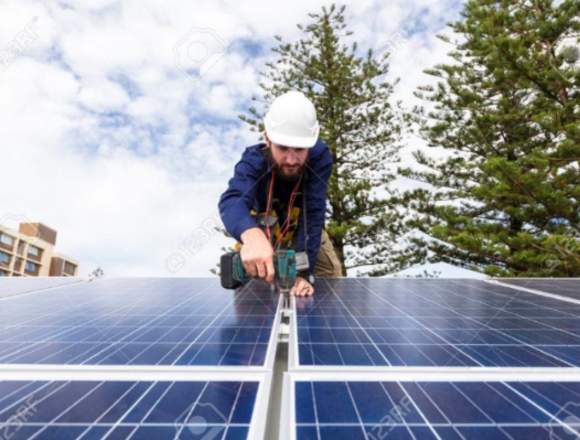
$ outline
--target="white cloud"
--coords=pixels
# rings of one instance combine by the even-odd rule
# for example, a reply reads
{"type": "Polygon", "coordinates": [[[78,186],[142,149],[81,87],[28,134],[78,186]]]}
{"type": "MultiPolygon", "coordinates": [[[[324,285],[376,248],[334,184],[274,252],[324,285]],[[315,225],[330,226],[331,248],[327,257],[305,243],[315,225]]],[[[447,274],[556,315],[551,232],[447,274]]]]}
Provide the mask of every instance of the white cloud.
{"type": "MultiPolygon", "coordinates": [[[[0,64],[0,139],[3,189],[0,193],[0,219],[13,213],[46,223],[59,231],[58,249],[80,260],[83,275],[98,265],[109,275],[184,275],[207,276],[228,240],[210,229],[217,216],[217,201],[244,147],[256,142],[258,137],[236,118],[246,108],[252,95],[258,94],[259,73],[272,56],[273,34],[280,34],[289,41],[299,36],[296,24],[308,21],[307,15],[330,1],[277,2],[268,6],[236,2],[127,0],[67,1],[53,2],[6,0],[0,5],[0,52],[11,55],[0,64]],[[242,39],[266,48],[266,52],[248,53],[243,50],[242,39]],[[171,270],[176,258],[179,262],[179,270],[171,270]],[[199,29],[212,31],[202,38],[199,29]],[[210,56],[199,56],[205,50],[210,56]]],[[[444,14],[453,14],[435,0],[383,2],[353,1],[348,10],[349,24],[363,47],[383,47],[390,37],[422,9],[427,8],[425,26],[436,26],[444,14]]],[[[425,79],[421,71],[442,58],[446,49],[433,39],[431,28],[427,34],[410,36],[392,58],[392,75],[404,78],[396,95],[407,102],[414,87],[425,79]]]]}
{"type": "Polygon", "coordinates": [[[88,81],[83,85],[78,98],[80,104],[95,112],[118,111],[122,111],[125,106],[129,103],[130,99],[127,93],[121,86],[106,79],[97,79],[99,80],[88,81]]]}

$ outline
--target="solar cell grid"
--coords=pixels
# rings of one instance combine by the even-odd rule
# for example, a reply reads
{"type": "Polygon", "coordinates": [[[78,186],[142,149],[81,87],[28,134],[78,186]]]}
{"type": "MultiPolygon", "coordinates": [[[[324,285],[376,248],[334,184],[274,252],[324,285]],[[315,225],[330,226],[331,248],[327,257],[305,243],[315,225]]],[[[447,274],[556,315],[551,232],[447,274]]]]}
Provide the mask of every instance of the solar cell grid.
{"type": "Polygon", "coordinates": [[[141,439],[170,438],[191,439],[196,438],[245,439],[249,431],[259,386],[259,382],[245,381],[179,381],[175,382],[119,381],[75,381],[57,382],[35,381],[0,381],[0,434],[2,438],[34,440],[47,439],[141,439]]]}
{"type": "Polygon", "coordinates": [[[261,285],[236,293],[223,291],[216,280],[174,279],[150,279],[146,280],[108,280],[61,288],[46,296],[39,294],[4,299],[0,315],[3,324],[0,330],[0,364],[132,365],[259,366],[264,364],[275,321],[279,298],[261,285]]]}
{"type": "Polygon", "coordinates": [[[315,298],[295,299],[299,366],[417,366],[432,367],[455,366],[567,367],[580,365],[579,349],[580,345],[580,306],[480,281],[360,279],[321,280],[315,298]]]}
{"type": "Polygon", "coordinates": [[[40,292],[3,298],[0,304],[0,436],[12,439],[156,439],[179,438],[235,439],[256,438],[263,434],[271,371],[277,336],[277,319],[279,296],[260,283],[253,283],[236,292],[222,290],[217,279],[104,279],[93,282],[55,288],[49,292],[40,292]],[[161,380],[125,380],[141,375],[165,378],[161,380]],[[87,369],[88,366],[108,366],[107,370],[87,369]],[[180,366],[197,367],[193,369],[170,368],[180,366]],[[159,370],[149,370],[156,366],[169,367],[159,370]],[[47,379],[55,375],[67,380],[47,379]]]}
{"type": "Polygon", "coordinates": [[[316,380],[304,381],[297,378],[294,384],[294,424],[293,431],[297,440],[314,439],[421,439],[542,439],[561,440],[575,436],[580,432],[580,407],[569,403],[580,401],[580,383],[536,382],[434,382],[352,381],[347,380],[327,381],[316,380]]]}
{"type": "MultiPolygon", "coordinates": [[[[294,299],[290,370],[305,372],[292,374],[292,392],[282,397],[292,401],[295,426],[290,430],[298,439],[385,438],[417,439],[446,438],[566,439],[580,424],[580,405],[569,404],[580,401],[580,382],[558,382],[558,372],[580,366],[580,305],[496,284],[475,280],[445,280],[375,279],[318,279],[315,297],[294,299]],[[436,378],[443,367],[483,367],[475,370],[464,369],[470,380],[454,381],[376,379],[390,367],[431,367],[436,378]],[[481,380],[476,375],[486,367],[552,367],[550,381],[508,382],[481,380]],[[332,380],[313,379],[318,367],[332,376],[332,380]],[[360,375],[354,380],[347,375],[354,370],[360,375]]],[[[204,438],[212,428],[217,433],[209,438],[227,439],[248,438],[254,418],[266,419],[265,406],[254,416],[256,401],[271,373],[273,348],[277,342],[279,297],[262,283],[253,282],[237,293],[223,290],[216,279],[107,279],[54,288],[48,296],[41,292],[0,298],[0,434],[14,426],[12,417],[22,409],[28,416],[14,438],[85,438],[204,438]],[[79,372],[88,366],[110,366],[116,373],[123,368],[165,366],[163,380],[130,380],[93,376],[94,369],[88,369],[90,380],[48,380],[42,377],[44,366],[59,369],[68,366],[79,372]],[[5,374],[25,364],[37,366],[35,380],[10,380],[5,374]],[[221,371],[223,380],[208,379],[207,373],[221,371]],[[178,377],[176,371],[191,371],[194,376],[178,377]],[[172,369],[179,366],[196,367],[190,370],[172,369]]]]}

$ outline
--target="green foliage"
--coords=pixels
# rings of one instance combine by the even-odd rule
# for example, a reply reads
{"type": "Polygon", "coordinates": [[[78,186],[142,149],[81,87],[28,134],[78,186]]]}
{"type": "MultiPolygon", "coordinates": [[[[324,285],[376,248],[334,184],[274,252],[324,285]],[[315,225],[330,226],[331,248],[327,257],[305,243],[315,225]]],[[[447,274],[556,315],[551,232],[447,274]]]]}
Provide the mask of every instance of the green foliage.
{"type": "Polygon", "coordinates": [[[432,185],[433,191],[417,190],[406,193],[396,201],[414,210],[417,214],[406,226],[420,230],[436,240],[415,240],[415,250],[409,254],[407,263],[426,257],[450,262],[498,276],[580,276],[580,213],[578,205],[580,194],[580,70],[578,58],[580,3],[575,0],[556,2],[549,0],[469,0],[465,6],[462,20],[451,24],[458,41],[441,37],[455,47],[451,54],[454,63],[437,66],[425,72],[439,79],[436,87],[421,87],[415,95],[429,103],[429,110],[415,109],[421,133],[431,148],[444,149],[445,153],[425,152],[415,155],[422,170],[403,169],[401,174],[432,185]]]}

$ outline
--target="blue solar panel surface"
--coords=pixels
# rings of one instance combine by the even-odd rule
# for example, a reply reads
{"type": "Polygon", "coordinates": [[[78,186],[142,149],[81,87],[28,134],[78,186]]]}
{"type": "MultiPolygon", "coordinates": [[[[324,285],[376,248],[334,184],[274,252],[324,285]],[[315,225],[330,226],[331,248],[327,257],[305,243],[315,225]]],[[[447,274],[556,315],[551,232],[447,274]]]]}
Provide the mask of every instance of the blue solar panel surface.
{"type": "Polygon", "coordinates": [[[0,438],[13,440],[122,439],[225,439],[234,440],[247,438],[259,386],[259,382],[207,381],[166,382],[76,381],[68,382],[24,381],[0,381],[0,438]]]}
{"type": "Polygon", "coordinates": [[[546,279],[530,278],[528,279],[498,279],[501,283],[511,284],[515,286],[523,287],[546,292],[574,299],[580,300],[580,278],[570,279],[546,279]]]}
{"type": "Polygon", "coordinates": [[[349,439],[407,439],[411,440],[452,439],[560,440],[578,438],[580,434],[580,405],[572,402],[580,402],[580,383],[534,382],[383,382],[376,381],[358,382],[349,381],[317,382],[297,381],[295,387],[296,439],[301,440],[349,439]]]}
{"type": "Polygon", "coordinates": [[[2,300],[0,304],[0,364],[119,365],[238,366],[264,366],[279,297],[271,293],[267,287],[256,283],[249,288],[236,292],[222,290],[217,279],[105,279],[2,300]]]}
{"type": "Polygon", "coordinates": [[[580,306],[527,292],[476,280],[368,279],[337,279],[317,281],[317,293],[313,298],[296,298],[298,352],[299,366],[419,366],[426,367],[481,366],[518,367],[563,367],[580,366],[580,306]]]}
{"type": "MultiPolygon", "coordinates": [[[[580,383],[538,382],[379,382],[371,369],[366,380],[351,381],[340,373],[344,366],[503,367],[580,367],[580,306],[508,287],[472,280],[318,279],[315,297],[295,300],[297,351],[300,367],[337,367],[331,381],[295,382],[296,435],[300,439],[407,439],[456,438],[567,439],[580,424],[580,383]]],[[[229,376],[221,382],[208,381],[206,376],[171,382],[174,376],[158,382],[107,380],[47,381],[41,366],[135,366],[199,366],[216,371],[225,366],[264,366],[275,326],[279,296],[257,281],[236,292],[222,290],[217,279],[139,279],[106,279],[53,288],[49,291],[6,297],[0,300],[0,366],[31,363],[39,367],[37,381],[0,380],[0,437],[35,439],[170,438],[238,439],[247,438],[260,384],[246,376],[229,376]]],[[[0,293],[9,292],[8,284],[0,280],[0,293]]]]}

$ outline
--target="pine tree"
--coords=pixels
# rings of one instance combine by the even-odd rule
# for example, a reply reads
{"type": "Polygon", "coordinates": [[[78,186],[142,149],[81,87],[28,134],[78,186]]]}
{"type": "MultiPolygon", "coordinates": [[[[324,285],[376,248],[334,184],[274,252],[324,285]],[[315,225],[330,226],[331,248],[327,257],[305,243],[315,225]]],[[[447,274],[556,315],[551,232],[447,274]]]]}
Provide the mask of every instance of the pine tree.
{"type": "MultiPolygon", "coordinates": [[[[357,42],[347,45],[346,41],[352,34],[345,23],[344,6],[338,8],[333,5],[321,12],[309,14],[311,21],[308,25],[297,25],[302,33],[302,38],[292,43],[283,42],[281,36],[275,36],[278,46],[273,49],[277,60],[267,64],[260,86],[263,96],[254,99],[265,107],[277,96],[291,89],[301,91],[314,102],[321,127],[321,137],[330,147],[334,161],[334,167],[328,190],[329,207],[326,228],[342,263],[343,271],[369,265],[380,265],[378,273],[390,270],[388,249],[394,236],[391,227],[397,214],[389,208],[385,197],[387,186],[395,176],[386,169],[386,164],[396,162],[402,121],[389,101],[394,85],[384,79],[388,72],[388,52],[376,56],[371,49],[364,56],[358,56],[357,42]]],[[[251,125],[253,130],[263,133],[262,113],[252,106],[248,115],[240,115],[241,119],[251,125]]]]}
{"type": "Polygon", "coordinates": [[[437,86],[422,86],[416,95],[431,105],[430,110],[417,109],[421,133],[428,143],[429,151],[415,154],[420,168],[402,170],[402,174],[432,185],[433,191],[419,190],[408,192],[398,201],[417,211],[417,217],[408,224],[428,235],[432,239],[415,239],[415,255],[449,262],[500,276],[580,276],[580,213],[578,203],[580,195],[580,73],[578,58],[580,3],[576,0],[557,2],[550,0],[468,0],[462,13],[462,20],[450,24],[457,38],[438,36],[455,48],[450,54],[453,60],[425,72],[438,78],[437,86]]]}

